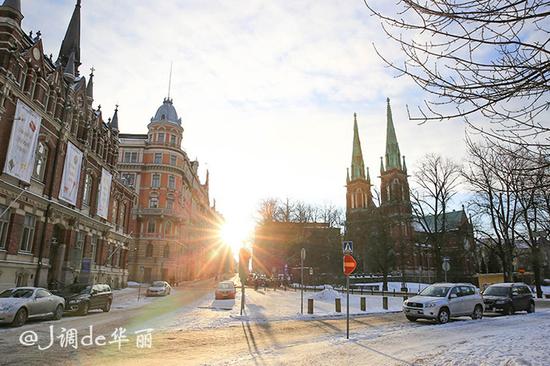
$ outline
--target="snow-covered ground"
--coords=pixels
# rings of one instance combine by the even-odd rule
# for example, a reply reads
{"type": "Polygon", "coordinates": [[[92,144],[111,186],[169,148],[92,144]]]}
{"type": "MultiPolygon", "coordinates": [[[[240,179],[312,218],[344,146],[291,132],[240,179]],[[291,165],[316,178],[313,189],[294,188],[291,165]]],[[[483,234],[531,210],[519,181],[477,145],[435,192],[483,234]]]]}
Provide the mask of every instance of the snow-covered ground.
{"type": "MultiPolygon", "coordinates": [[[[304,314],[300,314],[300,291],[266,290],[260,290],[246,289],[245,295],[246,303],[243,315],[240,315],[240,291],[235,300],[214,300],[213,294],[205,297],[191,306],[185,308],[170,316],[170,321],[166,323],[165,328],[188,329],[197,329],[236,325],[243,321],[261,322],[300,319],[333,318],[345,316],[346,306],[346,295],[330,289],[319,292],[304,292],[304,314]],[[307,314],[308,298],[314,298],[314,314],[307,314]],[[337,314],[335,307],[335,297],[341,297],[341,312],[337,314]]],[[[360,311],[360,295],[350,295],[350,314],[354,315],[386,312],[391,311],[400,311],[403,301],[401,297],[388,297],[388,310],[384,310],[382,304],[382,296],[366,296],[367,311],[360,311]]]]}

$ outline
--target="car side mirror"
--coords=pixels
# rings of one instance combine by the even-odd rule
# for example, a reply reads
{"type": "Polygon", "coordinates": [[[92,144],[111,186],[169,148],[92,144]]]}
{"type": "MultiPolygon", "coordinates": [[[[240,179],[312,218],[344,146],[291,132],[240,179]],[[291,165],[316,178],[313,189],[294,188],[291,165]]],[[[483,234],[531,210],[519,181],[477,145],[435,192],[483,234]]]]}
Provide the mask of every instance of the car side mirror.
{"type": "Polygon", "coordinates": [[[516,291],[513,291],[512,294],[512,296],[517,296],[520,294],[516,291]]]}
{"type": "Polygon", "coordinates": [[[456,295],[458,294],[452,293],[454,294],[450,294],[449,298],[452,299],[459,297],[456,295]]]}

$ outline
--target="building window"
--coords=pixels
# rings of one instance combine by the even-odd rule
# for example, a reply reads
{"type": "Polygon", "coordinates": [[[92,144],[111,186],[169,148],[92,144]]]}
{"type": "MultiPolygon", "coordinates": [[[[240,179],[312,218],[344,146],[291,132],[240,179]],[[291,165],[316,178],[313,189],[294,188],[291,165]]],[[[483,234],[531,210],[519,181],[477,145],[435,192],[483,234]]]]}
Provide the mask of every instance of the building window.
{"type": "Polygon", "coordinates": [[[162,155],[164,154],[160,153],[155,153],[154,156],[154,163],[157,164],[161,164],[162,162],[162,155]]]}
{"type": "Polygon", "coordinates": [[[116,199],[113,203],[111,217],[111,222],[116,225],[118,225],[118,218],[117,213],[118,215],[119,201],[117,200],[116,199]]]}
{"type": "Polygon", "coordinates": [[[147,232],[149,233],[155,233],[156,229],[156,225],[155,221],[151,220],[149,221],[148,222],[147,232]]]}
{"type": "Polygon", "coordinates": [[[160,143],[164,143],[165,139],[165,137],[164,133],[158,133],[157,137],[157,141],[160,143]]]}
{"type": "Polygon", "coordinates": [[[9,224],[10,213],[7,207],[0,204],[0,249],[5,249],[7,246],[7,235],[9,224]]]}
{"type": "Polygon", "coordinates": [[[176,136],[174,135],[170,135],[170,142],[172,145],[176,145],[176,136]]]}
{"type": "Polygon", "coordinates": [[[91,263],[95,263],[96,259],[97,249],[98,238],[97,235],[92,235],[91,240],[91,263]]]}
{"type": "Polygon", "coordinates": [[[74,247],[72,248],[70,257],[71,265],[73,268],[80,269],[81,259],[82,261],[82,255],[84,244],[85,232],[81,231],[80,230],[77,234],[76,242],[74,247]]]}
{"type": "Polygon", "coordinates": [[[44,179],[48,155],[48,149],[44,142],[39,142],[37,147],[35,165],[33,173],[34,178],[35,178],[43,183],[44,179]]]}
{"type": "Polygon", "coordinates": [[[172,223],[169,221],[165,223],[165,227],[164,230],[165,228],[164,232],[165,230],[165,235],[170,235],[172,232],[172,223]]]}
{"type": "Polygon", "coordinates": [[[131,187],[135,187],[136,174],[134,173],[122,173],[121,175],[121,179],[124,185],[131,187]]]}
{"type": "Polygon", "coordinates": [[[152,257],[153,255],[153,246],[150,242],[147,246],[146,251],[146,257],[152,257]]]}
{"type": "Polygon", "coordinates": [[[167,199],[166,204],[166,208],[169,209],[173,209],[173,205],[174,201],[173,199],[167,199]]]}
{"type": "Polygon", "coordinates": [[[119,214],[118,225],[120,225],[124,230],[125,226],[126,208],[126,204],[122,204],[119,209],[119,214]]]}
{"type": "Polygon", "coordinates": [[[166,244],[164,248],[163,254],[164,258],[168,258],[170,254],[170,249],[168,244],[166,244]]]}
{"type": "Polygon", "coordinates": [[[137,163],[138,161],[138,152],[134,151],[126,151],[124,154],[124,162],[129,163],[137,163]]]}
{"type": "Polygon", "coordinates": [[[170,165],[175,166],[177,165],[177,159],[176,155],[170,155],[170,165]]]}
{"type": "Polygon", "coordinates": [[[24,223],[22,237],[20,245],[20,251],[25,252],[32,252],[32,246],[34,238],[35,224],[35,217],[29,214],[25,214],[24,223]]]}
{"type": "Polygon", "coordinates": [[[86,174],[84,187],[83,198],[83,204],[87,206],[91,205],[90,204],[91,198],[91,194],[93,182],[93,178],[92,178],[91,174],[86,174]]]}
{"type": "Polygon", "coordinates": [[[153,174],[152,176],[152,180],[151,187],[154,188],[159,188],[160,186],[160,174],[153,174]]]}
{"type": "Polygon", "coordinates": [[[175,176],[171,175],[169,176],[168,187],[170,189],[175,189],[175,176]]]}
{"type": "Polygon", "coordinates": [[[149,208],[158,208],[159,206],[159,202],[158,197],[150,197],[149,200],[149,208]]]}

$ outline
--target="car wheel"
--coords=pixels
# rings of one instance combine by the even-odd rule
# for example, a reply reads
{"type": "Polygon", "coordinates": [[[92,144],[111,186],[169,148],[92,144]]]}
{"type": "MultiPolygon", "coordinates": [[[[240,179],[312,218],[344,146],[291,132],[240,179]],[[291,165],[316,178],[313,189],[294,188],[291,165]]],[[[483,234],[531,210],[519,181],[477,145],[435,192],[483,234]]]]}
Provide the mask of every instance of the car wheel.
{"type": "Polygon", "coordinates": [[[417,320],[417,318],[415,317],[410,316],[406,315],[406,317],[409,321],[414,322],[418,321],[417,320]]]}
{"type": "Polygon", "coordinates": [[[111,301],[109,301],[104,305],[103,309],[102,307],[103,312],[109,312],[111,308],[111,301]]]}
{"type": "Polygon", "coordinates": [[[474,320],[482,319],[483,315],[483,309],[481,305],[476,305],[474,310],[471,316],[474,320]]]}
{"type": "Polygon", "coordinates": [[[534,302],[531,302],[527,310],[527,313],[534,313],[535,311],[535,306],[534,302]]]}
{"type": "Polygon", "coordinates": [[[446,324],[450,319],[450,314],[448,309],[446,308],[444,308],[440,310],[440,311],[437,318],[437,322],[440,324],[446,324]]]}
{"type": "Polygon", "coordinates": [[[59,320],[62,318],[64,309],[63,305],[59,304],[56,308],[56,309],[52,317],[53,320],[59,320]]]}
{"type": "Polygon", "coordinates": [[[27,320],[28,316],[28,313],[26,309],[24,308],[22,308],[18,310],[12,323],[13,326],[18,327],[24,325],[27,320]]]}
{"type": "Polygon", "coordinates": [[[79,312],[81,316],[86,316],[88,314],[89,308],[89,304],[86,302],[84,302],[81,306],[79,312]]]}
{"type": "Polygon", "coordinates": [[[512,305],[510,304],[509,304],[504,307],[503,312],[506,315],[512,315],[514,314],[514,310],[512,305]]]}

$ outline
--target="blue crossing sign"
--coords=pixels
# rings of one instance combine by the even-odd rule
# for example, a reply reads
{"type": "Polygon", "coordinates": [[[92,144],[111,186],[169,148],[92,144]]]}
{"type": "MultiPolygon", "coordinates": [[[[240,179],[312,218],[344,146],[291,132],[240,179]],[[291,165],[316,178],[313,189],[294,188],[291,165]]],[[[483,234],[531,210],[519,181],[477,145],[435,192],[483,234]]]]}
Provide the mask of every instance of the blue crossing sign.
{"type": "Polygon", "coordinates": [[[342,243],[343,253],[346,254],[352,254],[353,252],[353,242],[351,241],[343,241],[342,243]]]}

